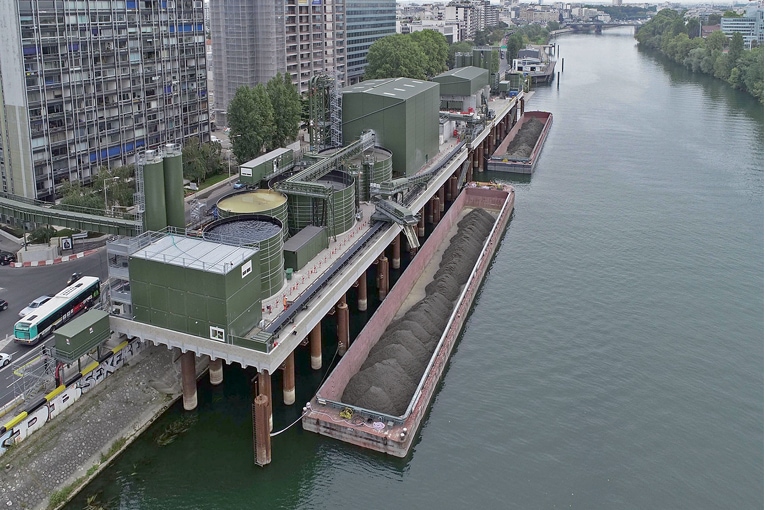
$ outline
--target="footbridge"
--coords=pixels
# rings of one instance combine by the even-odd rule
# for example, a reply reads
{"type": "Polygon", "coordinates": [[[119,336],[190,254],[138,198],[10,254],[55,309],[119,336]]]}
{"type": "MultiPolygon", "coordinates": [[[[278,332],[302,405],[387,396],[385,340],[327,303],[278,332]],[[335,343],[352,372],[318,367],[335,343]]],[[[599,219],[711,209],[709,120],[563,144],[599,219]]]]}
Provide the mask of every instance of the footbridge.
{"type": "Polygon", "coordinates": [[[565,28],[571,28],[575,32],[589,32],[602,33],[602,30],[609,28],[613,28],[631,26],[636,30],[643,25],[643,22],[638,20],[631,20],[629,21],[619,21],[604,23],[606,22],[581,22],[567,23],[565,28]]]}
{"type": "Polygon", "coordinates": [[[80,207],[53,204],[46,202],[25,198],[5,193],[0,193],[0,218],[13,218],[22,222],[30,222],[40,224],[48,224],[85,231],[98,231],[106,234],[130,236],[135,236],[141,233],[142,229],[141,223],[134,214],[108,214],[104,215],[103,211],[80,207]]]}

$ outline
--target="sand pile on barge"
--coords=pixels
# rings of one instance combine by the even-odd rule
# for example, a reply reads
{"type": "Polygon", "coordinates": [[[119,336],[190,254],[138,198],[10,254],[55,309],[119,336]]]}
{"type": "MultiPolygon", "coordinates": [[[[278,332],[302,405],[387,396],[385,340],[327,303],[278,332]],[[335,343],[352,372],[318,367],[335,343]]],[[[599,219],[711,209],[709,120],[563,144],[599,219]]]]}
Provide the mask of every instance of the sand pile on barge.
{"type": "Polygon", "coordinates": [[[444,252],[440,265],[431,282],[426,287],[426,297],[415,304],[398,320],[392,323],[371,350],[360,370],[349,380],[342,397],[342,402],[393,416],[400,416],[404,414],[442,334],[461,291],[469,277],[495,220],[491,214],[482,209],[474,209],[458,223],[458,229],[444,252]]]}
{"type": "Polygon", "coordinates": [[[513,159],[522,159],[529,158],[540,135],[544,127],[544,123],[536,118],[532,118],[523,124],[514,138],[509,144],[506,153],[507,157],[513,159]]]}

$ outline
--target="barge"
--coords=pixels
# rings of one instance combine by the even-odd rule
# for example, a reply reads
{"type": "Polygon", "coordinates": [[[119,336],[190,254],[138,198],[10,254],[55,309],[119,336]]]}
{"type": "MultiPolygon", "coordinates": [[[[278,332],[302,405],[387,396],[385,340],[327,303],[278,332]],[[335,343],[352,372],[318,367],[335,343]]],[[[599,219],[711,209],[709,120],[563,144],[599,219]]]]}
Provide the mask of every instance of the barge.
{"type": "MultiPolygon", "coordinates": [[[[302,423],[303,429],[398,457],[407,455],[427,409],[495,251],[500,242],[514,207],[514,189],[507,185],[471,182],[467,184],[381,305],[350,347],[335,369],[304,409],[302,423]],[[406,313],[431,296],[430,283],[435,282],[434,275],[440,267],[454,255],[442,256],[470,211],[490,214],[493,222],[488,221],[486,238],[477,248],[477,257],[466,281],[458,290],[451,309],[446,315],[444,328],[435,335],[433,342],[434,347],[403,413],[394,415],[343,401],[349,384],[361,370],[376,345],[391,324],[401,324],[406,318],[406,313]]],[[[388,381],[378,381],[383,385],[388,381]]]]}
{"type": "Polygon", "coordinates": [[[487,162],[487,170],[510,173],[529,174],[533,173],[538,159],[553,121],[553,113],[541,111],[526,111],[505,138],[487,162]],[[531,138],[531,143],[527,140],[521,138],[531,138]],[[541,128],[537,125],[541,123],[541,128]]]}

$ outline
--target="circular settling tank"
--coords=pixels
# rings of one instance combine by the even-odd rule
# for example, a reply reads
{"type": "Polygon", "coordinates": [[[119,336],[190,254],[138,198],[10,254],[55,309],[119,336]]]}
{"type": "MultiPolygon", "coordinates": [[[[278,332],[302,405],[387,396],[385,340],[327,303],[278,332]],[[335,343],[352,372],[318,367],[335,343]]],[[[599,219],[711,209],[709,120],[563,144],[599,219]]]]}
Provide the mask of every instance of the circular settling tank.
{"type": "Polygon", "coordinates": [[[283,233],[283,225],[281,221],[269,216],[250,214],[239,214],[212,222],[203,230],[203,238],[210,241],[234,245],[257,247],[259,251],[261,287],[261,299],[265,299],[277,293],[284,284],[283,233]]]}
{"type": "MultiPolygon", "coordinates": [[[[273,217],[279,220],[283,226],[287,224],[287,197],[283,194],[273,190],[264,190],[246,191],[227,196],[219,200],[216,205],[221,218],[226,218],[246,214],[255,214],[273,217]]],[[[286,236],[288,233],[285,229],[282,233],[286,236]]]]}
{"type": "Polygon", "coordinates": [[[356,206],[355,181],[353,177],[342,171],[334,170],[314,182],[332,190],[331,199],[327,200],[299,195],[289,195],[288,200],[288,223],[290,232],[295,233],[308,225],[327,226],[329,230],[329,235],[338,235],[348,230],[353,226],[355,219],[356,206]]]}
{"type": "Polygon", "coordinates": [[[392,153],[386,149],[379,147],[374,147],[348,160],[346,164],[350,174],[356,178],[357,193],[360,201],[370,201],[370,196],[369,187],[371,183],[381,183],[392,179],[392,153]]]}

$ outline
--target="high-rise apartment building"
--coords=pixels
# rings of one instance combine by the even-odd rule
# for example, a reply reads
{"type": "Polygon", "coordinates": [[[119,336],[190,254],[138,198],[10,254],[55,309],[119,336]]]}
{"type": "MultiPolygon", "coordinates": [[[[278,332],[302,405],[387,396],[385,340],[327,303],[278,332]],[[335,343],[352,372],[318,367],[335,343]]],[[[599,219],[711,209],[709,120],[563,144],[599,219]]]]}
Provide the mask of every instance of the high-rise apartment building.
{"type": "Polygon", "coordinates": [[[728,38],[737,32],[742,34],[746,47],[750,48],[755,44],[762,45],[764,41],[763,36],[764,32],[763,27],[763,10],[762,2],[757,5],[747,7],[744,16],[735,18],[723,17],[721,20],[721,30],[728,38]]]}
{"type": "Polygon", "coordinates": [[[319,73],[327,73],[338,78],[338,86],[359,81],[363,75],[368,49],[375,40],[395,33],[396,3],[392,0],[210,0],[212,38],[213,42],[214,84],[216,121],[226,125],[226,110],[237,89],[243,85],[253,86],[259,83],[265,83],[278,73],[288,73],[301,94],[308,91],[311,77],[319,73]]]}
{"type": "Polygon", "coordinates": [[[367,63],[366,57],[370,47],[376,40],[396,33],[396,0],[346,0],[346,30],[347,76],[349,85],[357,83],[362,79],[367,63]]]}
{"type": "Polygon", "coordinates": [[[3,108],[0,112],[0,177],[3,191],[30,198],[51,200],[65,180],[89,182],[101,167],[116,167],[134,162],[137,152],[171,143],[182,143],[193,135],[208,140],[209,120],[205,51],[205,31],[202,0],[2,0],[0,8],[0,93],[3,108]]]}

